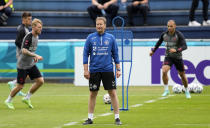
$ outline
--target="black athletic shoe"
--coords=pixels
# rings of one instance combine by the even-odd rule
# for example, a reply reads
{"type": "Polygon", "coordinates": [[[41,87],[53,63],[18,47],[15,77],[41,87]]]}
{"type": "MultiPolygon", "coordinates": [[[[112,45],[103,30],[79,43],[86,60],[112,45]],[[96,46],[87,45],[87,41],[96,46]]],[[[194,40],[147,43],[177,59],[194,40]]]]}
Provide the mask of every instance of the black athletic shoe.
{"type": "Polygon", "coordinates": [[[84,125],[93,124],[93,121],[92,120],[88,118],[83,124],[84,125]]]}
{"type": "Polygon", "coordinates": [[[118,118],[116,119],[115,120],[115,124],[118,125],[122,125],[122,124],[119,118],[118,118]]]}

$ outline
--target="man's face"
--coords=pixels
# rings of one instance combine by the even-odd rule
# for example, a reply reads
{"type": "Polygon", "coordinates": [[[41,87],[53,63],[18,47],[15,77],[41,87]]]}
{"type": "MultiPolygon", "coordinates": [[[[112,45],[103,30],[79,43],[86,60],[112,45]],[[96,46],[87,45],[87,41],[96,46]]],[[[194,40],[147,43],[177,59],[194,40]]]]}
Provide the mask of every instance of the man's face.
{"type": "Polygon", "coordinates": [[[24,20],[26,26],[31,26],[32,21],[32,17],[27,17],[22,19],[24,20]]]}
{"type": "Polygon", "coordinates": [[[38,35],[40,35],[42,30],[42,25],[39,23],[38,22],[36,26],[33,27],[35,28],[33,28],[35,33],[38,35]]]}
{"type": "Polygon", "coordinates": [[[167,25],[169,33],[170,32],[171,33],[175,31],[176,26],[174,22],[170,21],[169,21],[167,25]]]}
{"type": "Polygon", "coordinates": [[[98,33],[104,33],[105,29],[106,29],[106,25],[103,20],[97,20],[96,23],[96,29],[98,33]]]}

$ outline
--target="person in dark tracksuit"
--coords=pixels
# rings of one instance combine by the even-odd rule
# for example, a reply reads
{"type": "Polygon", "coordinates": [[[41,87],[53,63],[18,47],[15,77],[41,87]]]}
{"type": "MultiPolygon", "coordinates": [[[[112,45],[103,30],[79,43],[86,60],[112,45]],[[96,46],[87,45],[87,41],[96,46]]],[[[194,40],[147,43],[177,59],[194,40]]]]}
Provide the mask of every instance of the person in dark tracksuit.
{"type": "Polygon", "coordinates": [[[116,77],[119,78],[121,74],[120,69],[120,65],[118,51],[117,43],[114,36],[113,35],[106,32],[105,33],[106,25],[106,19],[103,17],[97,17],[96,22],[96,28],[97,32],[91,33],[87,38],[84,48],[83,55],[84,77],[89,80],[89,85],[90,95],[88,107],[88,118],[83,124],[83,125],[92,124],[93,122],[93,114],[95,106],[96,101],[96,97],[98,93],[100,86],[101,80],[102,82],[105,90],[108,90],[108,92],[111,98],[111,102],[114,110],[115,116],[115,124],[117,125],[121,125],[122,123],[120,122],[119,113],[119,104],[117,95],[116,91],[116,87],[115,78],[113,70],[113,61],[114,61],[116,68],[116,77]],[[88,63],[88,59],[90,56],[90,61],[88,63]],[[89,64],[89,68],[88,70],[88,65],[89,64]]]}
{"type": "Polygon", "coordinates": [[[7,25],[7,20],[10,15],[11,15],[14,10],[13,5],[13,0],[0,0],[0,25],[4,25],[3,26],[7,25]]]}
{"type": "Polygon", "coordinates": [[[182,58],[182,51],[187,49],[187,47],[185,39],[183,35],[180,31],[176,30],[176,24],[174,20],[169,20],[167,24],[168,30],[168,31],[162,33],[161,36],[156,44],[154,48],[150,53],[150,56],[152,56],[162,43],[164,40],[166,49],[165,57],[162,68],[162,77],[164,85],[165,90],[162,96],[166,96],[170,94],[168,87],[168,78],[167,74],[173,64],[174,64],[181,78],[183,84],[185,88],[185,94],[187,99],[189,99],[191,98],[188,87],[188,81],[185,74],[184,65],[182,58]]]}
{"type": "Polygon", "coordinates": [[[95,24],[95,21],[98,16],[102,16],[107,17],[108,23],[107,21],[108,25],[111,25],[111,22],[114,17],[117,16],[117,15],[119,8],[117,4],[116,5],[117,1],[118,0],[92,0],[92,5],[87,8],[87,10],[91,19],[92,19],[94,24],[95,24]]]}
{"type": "MultiPolygon", "coordinates": [[[[190,10],[189,18],[189,22],[188,26],[201,26],[201,24],[195,20],[195,11],[198,7],[199,3],[200,0],[192,0],[192,4],[190,10]]],[[[202,8],[203,12],[202,11],[203,15],[203,21],[202,25],[205,26],[210,26],[210,20],[208,20],[208,12],[209,0],[202,0],[203,4],[203,10],[202,8]]]]}

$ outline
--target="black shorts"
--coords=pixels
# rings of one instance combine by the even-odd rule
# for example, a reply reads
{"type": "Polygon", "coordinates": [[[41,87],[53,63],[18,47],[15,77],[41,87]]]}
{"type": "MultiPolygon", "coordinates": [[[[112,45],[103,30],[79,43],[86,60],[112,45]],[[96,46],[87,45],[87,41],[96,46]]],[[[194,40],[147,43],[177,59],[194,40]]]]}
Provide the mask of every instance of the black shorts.
{"type": "Polygon", "coordinates": [[[89,90],[92,91],[97,91],[99,90],[101,81],[102,81],[105,91],[106,90],[116,89],[115,77],[113,72],[98,72],[94,73],[90,73],[89,86],[89,90]]]}
{"type": "Polygon", "coordinates": [[[25,82],[25,80],[26,78],[28,74],[31,80],[41,77],[42,77],[42,76],[39,70],[35,64],[34,66],[29,69],[17,69],[18,71],[17,79],[17,83],[22,84],[26,83],[25,82]]]}
{"type": "Polygon", "coordinates": [[[163,65],[169,65],[171,68],[173,64],[174,64],[177,70],[181,72],[185,71],[184,68],[184,64],[182,59],[178,59],[169,57],[165,57],[163,65]]]}

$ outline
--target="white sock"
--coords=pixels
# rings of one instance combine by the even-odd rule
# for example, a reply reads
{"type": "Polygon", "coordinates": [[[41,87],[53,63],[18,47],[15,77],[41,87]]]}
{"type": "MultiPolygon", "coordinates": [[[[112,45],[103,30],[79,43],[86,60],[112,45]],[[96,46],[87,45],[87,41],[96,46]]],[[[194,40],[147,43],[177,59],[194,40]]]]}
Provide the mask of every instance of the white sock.
{"type": "Polygon", "coordinates": [[[115,114],[115,119],[119,118],[119,114],[115,114]]]}
{"type": "Polygon", "coordinates": [[[164,85],[164,89],[166,90],[170,90],[168,88],[168,85],[164,85]]]}
{"type": "Polygon", "coordinates": [[[33,93],[28,92],[24,99],[30,99],[30,98],[32,94],[33,93]]]}
{"type": "Polygon", "coordinates": [[[12,102],[12,96],[11,98],[10,94],[6,100],[6,102],[9,102],[7,103],[12,102]]]}
{"type": "Polygon", "coordinates": [[[93,113],[88,113],[88,118],[92,120],[93,120],[93,113]]]}
{"type": "Polygon", "coordinates": [[[188,87],[185,87],[185,91],[188,92],[189,92],[189,91],[188,87]]]}

